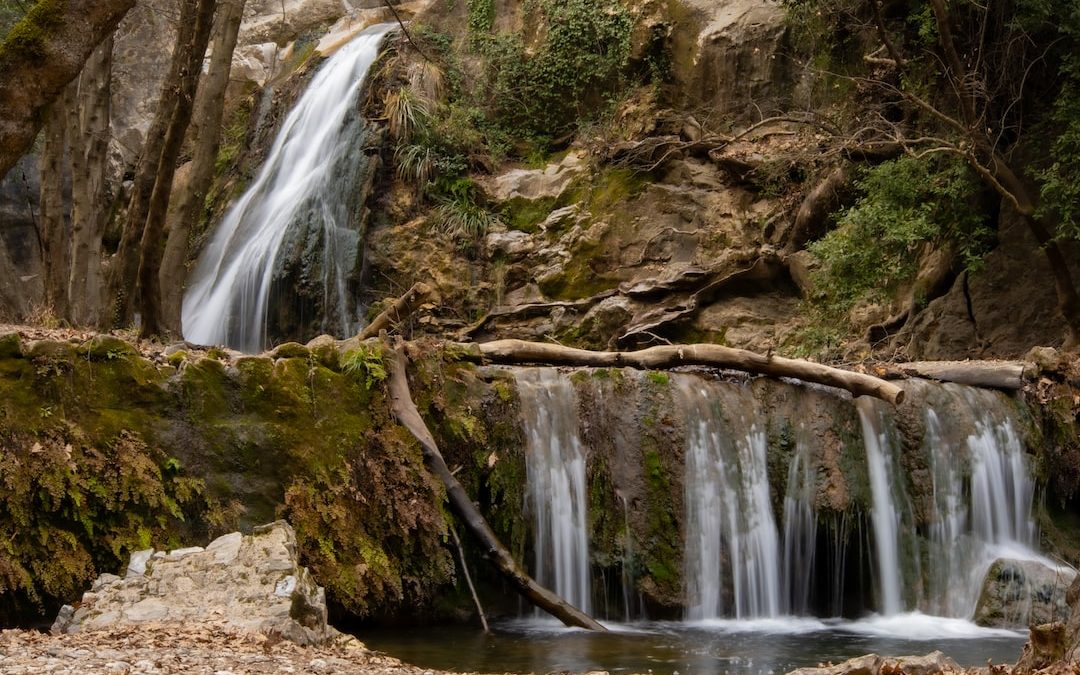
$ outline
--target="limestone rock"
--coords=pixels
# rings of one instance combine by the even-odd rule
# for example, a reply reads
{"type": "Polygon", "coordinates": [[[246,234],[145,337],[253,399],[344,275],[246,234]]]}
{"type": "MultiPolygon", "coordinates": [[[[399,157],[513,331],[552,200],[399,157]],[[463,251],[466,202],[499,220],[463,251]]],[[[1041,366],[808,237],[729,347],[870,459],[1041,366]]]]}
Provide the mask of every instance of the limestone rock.
{"type": "Polygon", "coordinates": [[[579,152],[570,152],[557,164],[550,164],[543,169],[516,169],[495,177],[489,188],[492,197],[498,201],[505,201],[516,198],[531,200],[546,198],[557,198],[568,187],[572,180],[584,171],[585,167],[583,154],[579,152]]]}
{"type": "Polygon", "coordinates": [[[923,656],[882,657],[876,653],[850,659],[837,665],[802,668],[791,671],[788,675],[878,675],[882,673],[912,675],[926,675],[961,670],[956,662],[938,650],[923,656]]]}
{"type": "Polygon", "coordinates": [[[979,625],[991,627],[1025,627],[1035,624],[1042,624],[1060,620],[1069,615],[1069,607],[1066,601],[1066,590],[1076,577],[1076,571],[1063,567],[1051,567],[1035,560],[1002,559],[994,560],[987,572],[975,611],[974,620],[979,625]]]}
{"type": "Polygon", "coordinates": [[[783,47],[786,31],[785,11],[780,4],[769,0],[733,0],[718,3],[712,0],[687,0],[686,4],[701,13],[704,26],[698,35],[695,55],[689,63],[675,65],[687,97],[709,107],[715,114],[744,114],[751,102],[758,112],[778,107],[784,97],[782,86],[786,79],[781,69],[784,59],[778,57],[783,47]]]}
{"type": "Polygon", "coordinates": [[[110,629],[119,626],[149,622],[187,624],[211,621],[223,623],[237,629],[253,631],[307,645],[326,643],[340,634],[328,625],[324,590],[316,584],[307,569],[299,565],[294,530],[282,520],[254,529],[253,534],[245,536],[235,532],[215,539],[206,548],[192,547],[174,550],[168,553],[147,550],[134,553],[124,578],[107,574],[98,578],[77,609],[64,608],[53,625],[53,633],[77,633],[110,629]]]}

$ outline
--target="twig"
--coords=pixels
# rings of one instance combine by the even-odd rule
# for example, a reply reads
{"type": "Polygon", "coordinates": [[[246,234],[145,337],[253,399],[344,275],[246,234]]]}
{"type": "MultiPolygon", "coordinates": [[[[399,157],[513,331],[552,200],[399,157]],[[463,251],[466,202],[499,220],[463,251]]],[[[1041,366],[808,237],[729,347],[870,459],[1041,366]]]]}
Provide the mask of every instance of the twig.
{"type": "Polygon", "coordinates": [[[410,45],[417,51],[424,60],[432,63],[434,63],[412,38],[402,19],[397,12],[395,7],[391,4],[390,0],[383,0],[383,4],[390,10],[410,45]]]}
{"type": "Polygon", "coordinates": [[[477,610],[483,629],[485,633],[491,633],[488,625],[484,611],[477,594],[469,572],[461,543],[455,529],[452,526],[449,530],[454,543],[457,549],[463,573],[477,610]]]}

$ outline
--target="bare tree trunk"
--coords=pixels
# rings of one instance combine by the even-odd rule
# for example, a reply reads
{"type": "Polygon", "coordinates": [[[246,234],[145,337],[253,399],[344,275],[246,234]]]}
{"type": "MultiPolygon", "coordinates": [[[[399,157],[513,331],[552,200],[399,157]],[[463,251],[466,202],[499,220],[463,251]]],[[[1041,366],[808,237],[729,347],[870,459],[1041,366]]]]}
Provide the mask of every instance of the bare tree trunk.
{"type": "Polygon", "coordinates": [[[90,54],[107,36],[111,35],[122,18],[135,5],[135,0],[66,0],[62,2],[41,2],[36,4],[0,46],[0,133],[0,179],[30,149],[40,128],[44,110],[80,72],[90,54]],[[31,45],[24,42],[27,35],[33,36],[31,45]]]}
{"type": "Polygon", "coordinates": [[[567,625],[599,631],[607,631],[601,624],[532,579],[517,563],[509,552],[500,542],[459,482],[448,468],[434,439],[411,398],[406,373],[407,358],[400,343],[389,360],[389,379],[392,412],[402,426],[406,427],[420,443],[426,464],[445,486],[451,508],[484,547],[486,556],[509,583],[531,603],[551,614],[567,625]]]}
{"type": "Polygon", "coordinates": [[[217,0],[198,0],[194,29],[189,42],[176,44],[183,58],[175,93],[176,98],[159,161],[156,177],[141,238],[138,272],[139,294],[139,305],[142,315],[141,338],[162,335],[160,284],[159,274],[165,241],[164,236],[165,221],[178,159],[193,111],[194,100],[213,23],[217,0]]]}
{"type": "Polygon", "coordinates": [[[459,343],[455,345],[463,358],[505,364],[542,363],[547,364],[592,367],[628,367],[644,369],[658,369],[695,365],[734,369],[776,377],[788,377],[847,390],[856,396],[869,395],[899,406],[905,396],[904,390],[896,385],[874,376],[828,366],[810,361],[758,354],[754,352],[712,344],[667,345],[626,352],[594,351],[567,347],[556,344],[505,339],[479,344],[459,343]]]}
{"type": "Polygon", "coordinates": [[[67,277],[70,263],[70,252],[66,210],[64,202],[64,171],[66,164],[66,110],[72,101],[70,90],[54,102],[48,113],[44,128],[44,143],[41,156],[40,221],[39,225],[43,259],[45,303],[56,318],[66,319],[68,315],[67,277]]]}
{"type": "Polygon", "coordinates": [[[71,156],[72,172],[72,256],[68,287],[71,321],[78,325],[96,325],[100,323],[104,300],[101,252],[103,234],[107,224],[109,195],[106,179],[110,126],[113,39],[111,35],[93,52],[77,82],[77,104],[71,111],[69,126],[72,142],[71,156]]]}
{"type": "Polygon", "coordinates": [[[428,284],[424,282],[417,282],[407,291],[377,316],[373,319],[371,323],[360,332],[357,339],[362,340],[377,336],[383,330],[388,329],[391,325],[402,321],[416,311],[419,306],[433,295],[434,289],[428,284]]]}
{"type": "Polygon", "coordinates": [[[177,90],[186,63],[184,45],[189,45],[194,37],[198,0],[182,0],[176,40],[168,74],[164,78],[154,119],[147,133],[137,167],[125,216],[124,228],[118,248],[109,266],[108,295],[112,304],[112,312],[105,322],[114,326],[126,326],[132,322],[140,255],[140,246],[161,159],[166,134],[178,101],[177,90]]]}
{"type": "Polygon", "coordinates": [[[177,335],[182,335],[181,312],[188,244],[191,229],[201,216],[206,194],[212,182],[215,162],[220,142],[225,93],[229,80],[231,65],[243,12],[244,0],[222,0],[215,21],[212,54],[208,72],[199,85],[189,135],[193,140],[193,152],[190,175],[187,186],[169,213],[167,241],[162,259],[159,280],[161,290],[162,326],[165,331],[177,335]]]}

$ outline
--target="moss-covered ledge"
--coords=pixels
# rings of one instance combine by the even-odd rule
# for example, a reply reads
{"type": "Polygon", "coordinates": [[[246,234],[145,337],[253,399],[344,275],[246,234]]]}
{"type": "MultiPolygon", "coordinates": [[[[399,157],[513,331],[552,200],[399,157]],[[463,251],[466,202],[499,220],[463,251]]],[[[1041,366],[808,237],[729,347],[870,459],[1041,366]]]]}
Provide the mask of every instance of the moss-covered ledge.
{"type": "MultiPolygon", "coordinates": [[[[422,457],[412,438],[391,420],[384,391],[385,373],[381,343],[318,339],[304,346],[292,342],[260,356],[243,356],[221,350],[177,349],[141,354],[130,343],[108,335],[84,341],[26,340],[10,333],[0,339],[0,547],[0,606],[7,623],[48,617],[58,603],[75,599],[98,572],[116,572],[131,551],[152,546],[163,549],[286,516],[295,525],[303,557],[336,604],[353,616],[390,615],[402,610],[425,615],[455,577],[441,489],[423,468],[422,457]]],[[[454,463],[470,465],[466,481],[494,504],[497,528],[521,551],[525,536],[520,526],[520,480],[513,461],[490,471],[489,454],[519,447],[511,389],[478,376],[475,368],[432,346],[413,372],[421,407],[447,442],[454,463]],[[503,424],[480,421],[493,411],[503,424]]]]}

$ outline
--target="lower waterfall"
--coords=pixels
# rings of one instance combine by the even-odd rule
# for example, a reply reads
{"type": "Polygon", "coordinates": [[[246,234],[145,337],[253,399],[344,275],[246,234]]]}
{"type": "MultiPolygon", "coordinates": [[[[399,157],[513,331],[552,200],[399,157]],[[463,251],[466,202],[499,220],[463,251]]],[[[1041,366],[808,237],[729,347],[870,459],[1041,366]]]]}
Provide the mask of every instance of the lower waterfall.
{"type": "Polygon", "coordinates": [[[710,619],[725,615],[724,579],[731,579],[731,609],[736,618],[776,617],[780,612],[780,551],[778,531],[772,509],[766,464],[767,442],[765,421],[757,404],[746,388],[689,376],[673,377],[678,402],[687,422],[686,497],[686,554],[687,618],[710,619]]]}
{"type": "Polygon", "coordinates": [[[535,575],[540,584],[552,589],[563,598],[586,613],[591,613],[591,585],[587,528],[586,453],[579,435],[577,401],[572,382],[551,367],[515,370],[526,440],[526,464],[528,483],[528,507],[532,511],[534,526],[535,575]]]}
{"type": "Polygon", "coordinates": [[[687,620],[896,617],[912,612],[961,620],[972,619],[987,570],[1000,557],[1057,567],[1038,553],[1032,513],[1034,486],[1020,433],[1020,408],[1001,392],[912,381],[908,392],[920,402],[915,410],[898,411],[878,400],[798,384],[728,381],[692,372],[654,377],[616,369],[569,373],[550,368],[515,368],[526,448],[526,505],[533,524],[532,549],[537,580],[588,612],[596,593],[602,618],[638,619],[649,611],[640,582],[659,572],[674,583],[669,600],[687,620]],[[648,513],[661,485],[671,492],[674,515],[648,513]],[[680,547],[671,564],[651,556],[680,547]],[[586,458],[601,474],[597,483],[586,472],[586,458]],[[618,612],[609,607],[612,597],[622,604],[618,612]],[[598,547],[590,537],[606,538],[598,547]]]}

